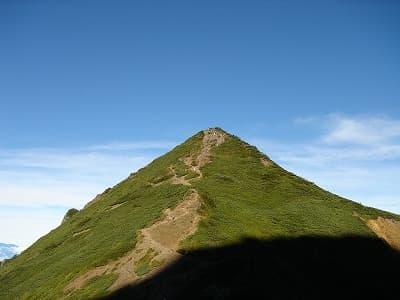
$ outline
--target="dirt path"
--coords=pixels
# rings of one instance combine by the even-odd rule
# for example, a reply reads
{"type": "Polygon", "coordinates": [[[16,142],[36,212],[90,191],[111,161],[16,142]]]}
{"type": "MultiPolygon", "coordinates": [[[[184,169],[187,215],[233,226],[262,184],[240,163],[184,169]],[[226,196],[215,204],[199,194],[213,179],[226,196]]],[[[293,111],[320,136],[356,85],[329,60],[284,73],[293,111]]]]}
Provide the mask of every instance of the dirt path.
{"type": "Polygon", "coordinates": [[[197,155],[193,156],[187,156],[179,159],[189,168],[187,169],[197,174],[197,177],[186,179],[186,175],[179,177],[176,174],[174,167],[170,165],[170,170],[173,175],[172,180],[172,184],[176,184],[191,185],[191,181],[201,179],[203,175],[200,168],[211,161],[211,151],[213,147],[217,147],[222,144],[225,140],[225,134],[215,129],[211,128],[203,131],[204,135],[200,149],[197,155]]]}
{"type": "Polygon", "coordinates": [[[158,266],[162,264],[168,265],[181,255],[176,252],[180,242],[194,233],[197,228],[200,217],[197,211],[200,206],[200,198],[198,194],[195,190],[191,190],[181,203],[172,210],[168,209],[164,211],[164,218],[149,227],[145,228],[140,231],[137,244],[135,248],[124,256],[112,262],[89,271],[83,275],[74,280],[64,288],[64,293],[67,295],[75,290],[80,288],[90,279],[100,275],[113,273],[118,274],[118,278],[109,289],[111,291],[127,284],[133,283],[140,278],[144,278],[160,270],[155,268],[142,276],[136,274],[135,269],[144,259],[148,260],[149,266],[153,265],[158,266]]]}
{"type": "Polygon", "coordinates": [[[200,149],[198,153],[195,157],[191,156],[184,157],[180,159],[189,169],[191,171],[197,174],[198,176],[194,178],[188,180],[188,181],[202,178],[203,175],[200,168],[211,161],[211,151],[213,147],[217,147],[221,145],[225,140],[226,135],[218,130],[212,128],[203,131],[204,135],[200,149]]]}
{"type": "MultiPolygon", "coordinates": [[[[177,205],[173,210],[167,209],[164,212],[164,218],[150,226],[141,230],[138,236],[138,241],[135,248],[122,257],[106,265],[95,268],[82,275],[71,282],[64,288],[65,298],[75,290],[81,288],[90,279],[94,277],[106,274],[117,274],[118,278],[109,289],[111,291],[123,286],[152,275],[160,270],[159,266],[167,266],[180,256],[177,250],[180,242],[186,239],[196,231],[199,222],[201,218],[197,211],[201,205],[200,197],[195,189],[191,189],[180,204],[177,205]],[[137,274],[138,266],[143,265],[144,263],[148,264],[150,270],[145,274],[137,274]]],[[[190,170],[199,176],[187,180],[184,176],[178,177],[173,166],[169,166],[173,176],[171,182],[173,184],[181,184],[190,186],[192,180],[197,180],[203,177],[201,169],[204,165],[211,161],[211,149],[220,145],[225,141],[225,134],[215,129],[206,129],[204,133],[202,144],[197,155],[185,157],[180,159],[190,170]]],[[[111,208],[117,208],[125,203],[120,203],[111,208]]],[[[93,202],[101,200],[101,196],[99,195],[93,202]]],[[[155,186],[162,183],[153,184],[155,186]]]]}
{"type": "Polygon", "coordinates": [[[180,177],[177,176],[175,169],[173,166],[170,166],[169,168],[173,175],[171,182],[173,184],[180,184],[188,186],[189,186],[192,184],[188,181],[190,180],[185,179],[186,174],[180,177]]]}
{"type": "Polygon", "coordinates": [[[197,162],[199,167],[201,168],[202,167],[209,162],[210,162],[211,150],[213,147],[217,147],[222,144],[225,140],[225,134],[215,129],[208,129],[204,131],[204,135],[201,150],[197,158],[197,162]]]}

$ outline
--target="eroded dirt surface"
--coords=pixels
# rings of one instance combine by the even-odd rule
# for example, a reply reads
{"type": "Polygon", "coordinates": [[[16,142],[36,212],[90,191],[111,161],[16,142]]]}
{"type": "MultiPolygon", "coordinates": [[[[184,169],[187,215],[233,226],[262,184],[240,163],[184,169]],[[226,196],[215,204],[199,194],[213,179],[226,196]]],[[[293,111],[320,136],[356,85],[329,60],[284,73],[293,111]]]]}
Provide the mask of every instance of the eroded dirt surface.
{"type": "Polygon", "coordinates": [[[367,223],[368,227],[378,236],[384,240],[392,247],[400,251],[400,222],[395,221],[390,219],[386,219],[379,217],[375,220],[368,220],[367,223]]]}
{"type": "Polygon", "coordinates": [[[127,284],[131,284],[140,278],[145,278],[158,270],[153,270],[141,277],[135,273],[135,267],[138,263],[146,254],[151,253],[150,266],[153,262],[159,264],[168,265],[181,255],[177,251],[180,242],[194,233],[197,228],[200,217],[197,211],[200,206],[200,197],[195,190],[191,190],[180,204],[172,210],[168,209],[164,211],[164,218],[150,226],[141,230],[139,235],[137,244],[135,248],[124,256],[106,265],[98,267],[88,272],[74,280],[64,288],[64,293],[67,295],[75,290],[80,288],[90,279],[96,276],[113,273],[118,275],[117,279],[109,289],[111,291],[127,284]]]}
{"type": "Polygon", "coordinates": [[[173,166],[170,166],[169,168],[173,175],[171,182],[173,184],[191,185],[191,181],[201,179],[203,175],[200,168],[211,161],[211,148],[220,146],[225,140],[225,134],[217,130],[212,128],[203,131],[204,135],[201,146],[197,155],[189,156],[184,157],[179,159],[188,167],[188,170],[198,175],[197,176],[186,180],[185,176],[178,177],[173,166]]]}
{"type": "Polygon", "coordinates": [[[211,161],[211,150],[213,147],[217,147],[222,144],[225,140],[225,134],[215,129],[208,129],[203,131],[204,135],[200,149],[197,155],[193,156],[187,156],[180,159],[188,168],[192,172],[196,173],[198,176],[187,180],[187,182],[189,185],[191,180],[196,180],[202,178],[203,175],[200,168],[211,161]]]}
{"type": "Polygon", "coordinates": [[[171,173],[172,171],[173,176],[171,180],[171,183],[174,184],[180,184],[188,186],[189,186],[192,184],[188,181],[190,180],[185,179],[186,173],[184,176],[178,177],[175,170],[173,166],[170,166],[169,169],[171,173]]]}
{"type": "Polygon", "coordinates": [[[83,230],[79,232],[74,233],[73,236],[73,237],[78,236],[82,234],[90,231],[92,229],[87,229],[83,230]]]}
{"type": "Polygon", "coordinates": [[[123,202],[121,203],[115,204],[111,206],[106,210],[109,211],[110,211],[115,209],[125,204],[127,202],[123,202]]]}
{"type": "Polygon", "coordinates": [[[204,135],[200,152],[197,158],[197,163],[200,168],[202,167],[209,162],[210,162],[211,150],[214,147],[216,147],[222,144],[225,140],[225,134],[215,129],[208,129],[204,131],[204,135]]]}
{"type": "Polygon", "coordinates": [[[268,167],[273,165],[273,162],[270,160],[264,157],[265,158],[260,158],[261,163],[265,166],[268,167]]]}

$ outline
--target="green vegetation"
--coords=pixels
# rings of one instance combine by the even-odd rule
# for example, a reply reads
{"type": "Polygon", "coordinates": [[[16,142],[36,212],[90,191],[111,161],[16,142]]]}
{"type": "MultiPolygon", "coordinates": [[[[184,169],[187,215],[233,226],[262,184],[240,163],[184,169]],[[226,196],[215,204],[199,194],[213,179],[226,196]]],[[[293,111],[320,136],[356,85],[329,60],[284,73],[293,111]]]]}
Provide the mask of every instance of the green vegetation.
{"type": "Polygon", "coordinates": [[[89,280],[82,288],[75,291],[70,295],[70,299],[87,299],[104,296],[107,294],[107,290],[117,278],[117,275],[113,274],[109,274],[105,275],[97,276],[89,280]]]}
{"type": "Polygon", "coordinates": [[[138,230],[154,222],[161,217],[162,211],[169,207],[174,207],[183,197],[189,188],[182,185],[172,185],[167,181],[153,187],[148,183],[162,174],[168,174],[170,165],[174,164],[180,157],[189,155],[198,149],[203,135],[198,134],[165,155],[155,160],[146,167],[135,173],[103,194],[101,200],[86,208],[74,214],[64,223],[40,239],[23,253],[0,268],[0,299],[17,299],[21,298],[52,299],[60,298],[63,294],[63,290],[69,281],[77,277],[93,267],[100,266],[123,255],[135,246],[138,230]],[[124,202],[123,206],[116,209],[110,209],[113,205],[124,202]]]}
{"type": "Polygon", "coordinates": [[[149,249],[145,255],[138,261],[134,271],[135,271],[136,275],[141,276],[145,275],[146,274],[151,271],[154,266],[151,263],[151,262],[153,258],[156,254],[154,250],[153,249],[149,249]]]}
{"type": "Polygon", "coordinates": [[[188,180],[199,177],[199,176],[196,172],[190,171],[189,171],[187,175],[185,177],[186,180],[188,180]]]}
{"type": "Polygon", "coordinates": [[[260,163],[260,158],[268,158],[255,148],[234,137],[230,136],[222,145],[213,149],[213,163],[208,164],[202,168],[203,176],[202,180],[192,181],[193,185],[199,192],[203,199],[202,213],[207,217],[201,222],[196,233],[191,237],[182,243],[182,252],[213,246],[222,246],[238,242],[246,237],[260,239],[283,238],[303,236],[324,236],[335,237],[348,235],[375,236],[359,218],[353,216],[353,211],[367,218],[375,218],[379,216],[400,220],[398,216],[375,209],[366,207],[330,193],[274,164],[266,166],[260,163]]]}
{"type": "Polygon", "coordinates": [[[175,172],[178,178],[179,177],[184,176],[188,173],[187,168],[187,167],[183,162],[179,160],[174,165],[175,172]]]}
{"type": "MultiPolygon", "coordinates": [[[[200,149],[203,136],[202,131],[166,154],[102,194],[101,200],[80,211],[69,211],[67,220],[20,255],[0,267],[0,299],[55,299],[63,296],[63,290],[70,281],[89,270],[122,256],[134,247],[137,242],[137,234],[140,229],[153,223],[161,217],[163,210],[176,206],[190,188],[195,188],[202,197],[201,213],[204,217],[196,233],[181,244],[182,251],[233,244],[247,237],[264,240],[277,237],[320,236],[340,236],[347,235],[374,236],[367,226],[358,218],[353,216],[353,212],[369,218],[380,216],[399,220],[398,216],[363,206],[332,194],[274,164],[265,167],[259,160],[265,156],[255,148],[228,134],[225,143],[212,149],[212,162],[202,167],[203,179],[191,181],[193,186],[171,185],[169,179],[173,176],[169,167],[173,166],[177,176],[183,176],[187,179],[198,177],[196,173],[190,171],[180,158],[191,155],[195,157],[200,149]],[[115,204],[125,203],[116,209],[111,209],[115,204]]],[[[81,289],[71,294],[71,298],[86,298],[102,295],[115,279],[111,274],[94,278],[81,289]]],[[[155,253],[147,253],[134,270],[141,277],[162,262],[151,261],[155,253]]]]}
{"type": "Polygon", "coordinates": [[[79,210],[74,208],[72,208],[68,210],[63,219],[62,222],[63,223],[67,221],[69,219],[74,215],[79,212],[79,210]]]}
{"type": "Polygon", "coordinates": [[[167,173],[168,174],[164,174],[164,175],[153,178],[151,181],[153,184],[157,184],[165,181],[173,177],[173,174],[167,173]]]}
{"type": "Polygon", "coordinates": [[[74,208],[72,208],[68,210],[65,216],[65,218],[69,218],[73,216],[74,215],[79,212],[79,210],[74,208]]]}

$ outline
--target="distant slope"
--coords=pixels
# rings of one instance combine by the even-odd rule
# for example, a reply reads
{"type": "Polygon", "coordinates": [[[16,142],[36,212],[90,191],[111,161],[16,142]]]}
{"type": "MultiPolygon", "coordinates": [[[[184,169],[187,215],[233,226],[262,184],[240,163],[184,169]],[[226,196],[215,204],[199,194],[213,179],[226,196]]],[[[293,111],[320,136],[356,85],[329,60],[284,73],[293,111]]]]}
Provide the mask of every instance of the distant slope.
{"type": "Polygon", "coordinates": [[[14,244],[12,244],[0,243],[0,261],[11,258],[18,253],[18,246],[14,244]]]}
{"type": "Polygon", "coordinates": [[[254,147],[217,128],[200,132],[185,142],[112,188],[99,195],[79,212],[70,213],[63,224],[39,240],[23,253],[0,268],[0,299],[53,299],[60,298],[83,299],[104,295],[129,283],[140,282],[155,275],[159,269],[183,258],[183,254],[209,249],[237,245],[247,238],[263,241],[312,237],[335,239],[351,236],[380,241],[367,224],[369,220],[380,218],[400,221],[399,216],[364,206],[332,194],[305,180],[281,168],[254,147]]]}

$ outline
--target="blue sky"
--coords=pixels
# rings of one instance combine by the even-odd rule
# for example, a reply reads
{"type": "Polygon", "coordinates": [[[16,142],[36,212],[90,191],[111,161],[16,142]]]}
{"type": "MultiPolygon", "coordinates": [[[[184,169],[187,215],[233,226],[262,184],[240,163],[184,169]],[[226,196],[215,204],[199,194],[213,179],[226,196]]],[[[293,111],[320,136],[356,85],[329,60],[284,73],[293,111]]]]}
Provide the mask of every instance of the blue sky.
{"type": "Polygon", "coordinates": [[[68,207],[80,207],[97,194],[201,129],[216,125],[253,143],[283,166],[333,192],[366,204],[400,213],[400,189],[397,185],[400,171],[400,3],[396,1],[96,1],[1,1],[0,6],[0,208],[0,242],[14,243],[25,247],[58,224],[68,207]]]}

